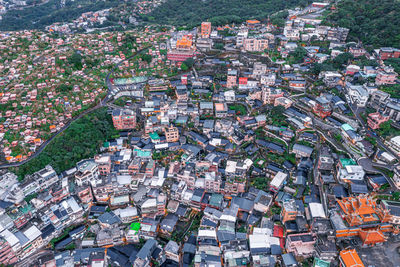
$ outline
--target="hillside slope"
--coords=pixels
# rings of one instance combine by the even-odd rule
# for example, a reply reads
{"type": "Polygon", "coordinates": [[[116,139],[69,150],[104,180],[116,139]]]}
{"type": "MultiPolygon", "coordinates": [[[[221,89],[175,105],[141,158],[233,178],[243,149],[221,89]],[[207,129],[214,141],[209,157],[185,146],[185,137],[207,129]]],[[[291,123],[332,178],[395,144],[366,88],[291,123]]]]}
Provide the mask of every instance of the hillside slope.
{"type": "Polygon", "coordinates": [[[29,29],[43,29],[50,24],[57,22],[67,22],[78,17],[83,13],[91,11],[95,11],[117,6],[121,2],[118,0],[84,0],[66,1],[65,5],[63,5],[61,0],[49,0],[43,4],[27,8],[11,10],[4,14],[2,20],[0,20],[0,31],[20,30],[29,29]]]}
{"type": "Polygon", "coordinates": [[[349,38],[348,40],[357,41],[359,40],[368,45],[373,45],[374,47],[387,46],[400,47],[400,1],[396,0],[382,0],[378,1],[370,0],[343,0],[338,3],[335,10],[329,14],[324,22],[326,24],[338,25],[350,29],[349,38]]]}
{"type": "Polygon", "coordinates": [[[273,13],[288,8],[292,8],[298,6],[305,6],[311,1],[307,0],[254,0],[250,1],[236,0],[209,0],[199,1],[177,0],[167,0],[167,1],[155,9],[148,15],[144,15],[141,17],[145,20],[161,24],[166,24],[178,26],[185,26],[189,28],[199,25],[203,21],[209,20],[211,22],[215,25],[221,25],[234,22],[241,22],[249,18],[264,19],[273,13]]]}

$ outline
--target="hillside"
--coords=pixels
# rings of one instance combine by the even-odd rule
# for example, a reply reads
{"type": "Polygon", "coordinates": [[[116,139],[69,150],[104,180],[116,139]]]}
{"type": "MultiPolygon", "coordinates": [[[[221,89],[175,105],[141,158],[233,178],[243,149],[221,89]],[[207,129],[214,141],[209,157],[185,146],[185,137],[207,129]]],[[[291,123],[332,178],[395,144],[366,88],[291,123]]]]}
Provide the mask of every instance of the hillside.
{"type": "Polygon", "coordinates": [[[199,25],[203,21],[209,20],[211,22],[215,25],[221,25],[234,22],[238,23],[250,18],[259,19],[264,19],[273,13],[288,8],[292,8],[298,6],[306,6],[311,1],[305,0],[288,0],[284,1],[280,0],[255,0],[251,1],[235,0],[210,0],[198,1],[176,0],[167,0],[167,1],[155,9],[148,15],[142,15],[142,18],[146,21],[162,24],[166,24],[178,26],[185,26],[189,28],[199,25]]]}
{"type": "Polygon", "coordinates": [[[400,47],[400,1],[394,0],[382,0],[378,1],[364,0],[343,0],[338,3],[335,10],[328,15],[324,22],[327,24],[339,25],[350,29],[349,40],[352,41],[361,41],[365,44],[377,47],[385,46],[400,47]]]}
{"type": "Polygon", "coordinates": [[[29,29],[42,29],[51,24],[57,22],[67,22],[78,17],[83,13],[91,11],[95,11],[117,6],[121,2],[118,0],[85,0],[65,1],[65,5],[63,5],[61,0],[49,0],[43,4],[19,9],[10,10],[1,17],[4,17],[0,21],[0,31],[20,30],[29,29]]]}
{"type": "Polygon", "coordinates": [[[63,133],[58,136],[35,158],[17,168],[13,169],[20,179],[41,169],[49,164],[59,173],[75,166],[80,160],[93,157],[98,151],[104,141],[113,137],[118,136],[118,132],[113,126],[111,118],[107,113],[107,108],[101,108],[71,123],[71,124],[63,133]]]}

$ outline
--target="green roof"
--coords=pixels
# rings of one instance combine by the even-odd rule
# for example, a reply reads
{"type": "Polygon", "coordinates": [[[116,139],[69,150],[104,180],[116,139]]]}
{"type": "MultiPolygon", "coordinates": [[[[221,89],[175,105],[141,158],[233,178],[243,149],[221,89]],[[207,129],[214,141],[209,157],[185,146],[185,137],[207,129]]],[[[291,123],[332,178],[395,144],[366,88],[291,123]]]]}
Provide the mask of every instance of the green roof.
{"type": "Polygon", "coordinates": [[[151,151],[137,149],[133,150],[137,153],[137,157],[143,158],[147,158],[151,157],[151,151]]]}
{"type": "Polygon", "coordinates": [[[157,132],[152,132],[154,133],[150,133],[149,135],[152,140],[156,140],[160,139],[160,138],[157,132]]]}
{"type": "Polygon", "coordinates": [[[330,263],[326,261],[322,260],[318,258],[315,258],[314,262],[313,267],[329,267],[330,265],[330,263]]]}
{"type": "Polygon", "coordinates": [[[209,204],[212,206],[219,207],[221,205],[223,197],[221,194],[212,194],[211,199],[210,197],[209,204]]]}
{"type": "Polygon", "coordinates": [[[130,225],[130,230],[135,230],[136,231],[140,230],[141,224],[139,222],[135,222],[130,225]]]}
{"type": "Polygon", "coordinates": [[[344,159],[340,159],[340,162],[343,167],[345,167],[349,165],[357,165],[357,164],[353,159],[345,158],[344,159]]]}
{"type": "Polygon", "coordinates": [[[103,144],[103,148],[104,147],[106,148],[110,146],[110,143],[108,142],[104,142],[103,144]]]}
{"type": "Polygon", "coordinates": [[[354,129],[348,124],[344,124],[340,127],[345,131],[352,130],[354,131],[354,129]]]}

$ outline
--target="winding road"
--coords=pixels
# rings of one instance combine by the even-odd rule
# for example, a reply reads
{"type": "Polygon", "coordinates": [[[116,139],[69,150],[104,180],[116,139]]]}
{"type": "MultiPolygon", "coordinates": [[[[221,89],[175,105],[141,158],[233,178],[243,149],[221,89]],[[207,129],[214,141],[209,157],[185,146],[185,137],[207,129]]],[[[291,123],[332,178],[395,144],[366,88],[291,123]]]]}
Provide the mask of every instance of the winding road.
{"type": "Polygon", "coordinates": [[[112,96],[110,96],[112,85],[111,80],[110,82],[110,77],[120,65],[126,61],[128,61],[137,55],[141,53],[151,46],[146,46],[127,58],[118,62],[111,70],[106,76],[105,80],[107,87],[107,96],[94,106],[82,112],[81,114],[67,122],[59,131],[47,140],[42,144],[40,146],[34,153],[34,154],[27,159],[23,161],[8,163],[0,165],[0,169],[4,169],[12,167],[17,167],[22,165],[30,161],[35,158],[58,136],[62,133],[75,121],[79,119],[93,111],[106,105],[111,98],[112,100],[112,96]]]}

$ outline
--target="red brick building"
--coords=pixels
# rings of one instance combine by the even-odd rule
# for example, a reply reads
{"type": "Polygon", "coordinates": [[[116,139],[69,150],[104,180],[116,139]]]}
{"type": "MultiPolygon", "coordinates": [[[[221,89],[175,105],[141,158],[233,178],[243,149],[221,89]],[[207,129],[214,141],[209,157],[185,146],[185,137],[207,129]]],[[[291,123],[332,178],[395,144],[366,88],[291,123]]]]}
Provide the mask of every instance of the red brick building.
{"type": "Polygon", "coordinates": [[[399,58],[400,56],[400,50],[395,48],[389,47],[384,47],[379,50],[379,55],[382,60],[385,60],[391,58],[399,58]]]}
{"type": "Polygon", "coordinates": [[[136,115],[133,111],[129,110],[114,110],[112,114],[112,118],[114,126],[117,130],[125,130],[134,129],[136,126],[136,115]]]}

